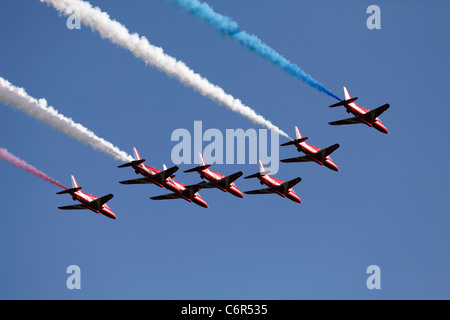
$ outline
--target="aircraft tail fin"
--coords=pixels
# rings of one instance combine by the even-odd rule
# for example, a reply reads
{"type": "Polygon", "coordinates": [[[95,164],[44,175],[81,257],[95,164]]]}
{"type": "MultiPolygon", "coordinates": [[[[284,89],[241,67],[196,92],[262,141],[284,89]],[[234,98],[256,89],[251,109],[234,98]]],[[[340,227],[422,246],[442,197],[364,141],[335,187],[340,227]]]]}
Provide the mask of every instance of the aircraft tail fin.
{"type": "Polygon", "coordinates": [[[267,170],[265,170],[265,168],[261,160],[259,160],[260,170],[260,172],[259,172],[261,176],[264,176],[269,174],[271,172],[267,170]]]}
{"type": "Polygon", "coordinates": [[[134,146],[133,148],[133,152],[135,161],[136,160],[141,160],[141,158],[136,148],[134,146]]]}
{"type": "Polygon", "coordinates": [[[347,100],[351,99],[351,97],[346,87],[345,86],[343,87],[345,98],[345,100],[347,100]]]}
{"type": "Polygon", "coordinates": [[[74,188],[78,188],[79,186],[74,176],[72,174],[71,176],[71,180],[73,189],[74,188]]]}
{"type": "Polygon", "coordinates": [[[260,172],[261,173],[266,171],[264,166],[261,160],[259,160],[259,164],[260,172]]]}
{"type": "Polygon", "coordinates": [[[302,136],[297,126],[295,126],[296,138],[297,139],[301,139],[302,137],[302,136]]]}
{"type": "Polygon", "coordinates": [[[199,153],[199,157],[203,166],[206,166],[206,163],[201,153],[199,153]]]}
{"type": "Polygon", "coordinates": [[[263,164],[262,164],[261,160],[259,160],[259,164],[260,170],[259,172],[243,178],[246,179],[258,177],[267,175],[271,172],[270,171],[266,171],[263,164]]]}

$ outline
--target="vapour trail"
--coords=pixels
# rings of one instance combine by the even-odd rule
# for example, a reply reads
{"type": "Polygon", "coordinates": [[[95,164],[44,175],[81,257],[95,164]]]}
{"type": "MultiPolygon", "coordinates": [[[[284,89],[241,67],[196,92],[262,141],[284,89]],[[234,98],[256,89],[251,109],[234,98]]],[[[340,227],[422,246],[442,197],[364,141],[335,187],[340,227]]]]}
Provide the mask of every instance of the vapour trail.
{"type": "Polygon", "coordinates": [[[133,157],[122,151],[111,143],[95,135],[95,133],[61,114],[51,106],[47,106],[47,102],[44,98],[38,100],[28,95],[24,89],[16,87],[4,78],[0,77],[0,102],[18,109],[48,125],[86,144],[90,145],[93,149],[101,151],[112,156],[117,160],[128,162],[133,160],[133,157]]]}
{"type": "Polygon", "coordinates": [[[180,7],[187,10],[191,14],[200,18],[220,32],[228,35],[249,49],[257,53],[264,58],[270,61],[275,65],[279,66],[290,74],[306,83],[312,87],[340,101],[341,99],[319,82],[304,72],[301,68],[284,57],[279,53],[263,42],[256,36],[240,29],[237,23],[232,18],[220,14],[214,11],[208,4],[195,0],[170,0],[175,4],[180,7]]]}
{"type": "Polygon", "coordinates": [[[56,185],[65,189],[67,189],[66,187],[62,185],[57,181],[51,178],[31,165],[22,160],[10,153],[5,149],[4,148],[0,148],[0,158],[5,160],[9,162],[15,166],[19,167],[39,177],[56,185]]]}
{"type": "Polygon", "coordinates": [[[192,88],[196,91],[217,103],[224,106],[233,111],[238,113],[253,122],[272,130],[286,137],[289,137],[286,133],[244,104],[239,100],[228,94],[220,87],[212,84],[205,78],[196,73],[188,67],[185,63],[174,58],[164,53],[163,49],[150,44],[146,38],[135,33],[131,34],[125,26],[114,20],[112,20],[106,12],[102,12],[98,7],[93,8],[90,3],[79,0],[39,0],[50,4],[57,10],[64,15],[69,16],[76,12],[84,25],[98,32],[102,38],[106,38],[118,45],[130,51],[137,57],[141,59],[147,64],[155,67],[168,75],[176,78],[184,85],[192,88]]]}

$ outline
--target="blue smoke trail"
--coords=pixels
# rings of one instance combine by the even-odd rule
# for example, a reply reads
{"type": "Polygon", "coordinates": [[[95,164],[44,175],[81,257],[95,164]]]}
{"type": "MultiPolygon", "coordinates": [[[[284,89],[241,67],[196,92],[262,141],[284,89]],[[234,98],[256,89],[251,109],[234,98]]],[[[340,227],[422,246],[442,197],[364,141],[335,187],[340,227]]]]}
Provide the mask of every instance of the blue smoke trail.
{"type": "Polygon", "coordinates": [[[237,23],[229,17],[216,13],[208,4],[195,0],[170,0],[178,6],[186,10],[191,14],[199,17],[219,31],[223,34],[227,34],[240,43],[270,61],[274,64],[279,66],[295,77],[302,80],[312,87],[331,96],[340,101],[341,99],[297,66],[289,61],[276,51],[261,41],[257,36],[249,34],[246,32],[240,29],[237,23]]]}

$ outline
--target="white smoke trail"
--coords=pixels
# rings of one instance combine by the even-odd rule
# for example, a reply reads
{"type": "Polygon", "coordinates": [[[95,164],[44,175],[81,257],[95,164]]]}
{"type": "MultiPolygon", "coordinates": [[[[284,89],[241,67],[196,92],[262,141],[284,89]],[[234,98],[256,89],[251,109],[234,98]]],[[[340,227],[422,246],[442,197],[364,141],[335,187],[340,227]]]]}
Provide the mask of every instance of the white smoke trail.
{"type": "Polygon", "coordinates": [[[133,161],[133,157],[124,152],[109,142],[97,136],[91,131],[79,124],[61,114],[51,106],[47,106],[47,102],[44,98],[38,100],[28,95],[24,89],[16,87],[0,76],[0,102],[18,109],[33,117],[80,141],[91,146],[94,150],[99,150],[113,156],[117,160],[125,162],[133,161]]]}
{"type": "Polygon", "coordinates": [[[192,88],[201,94],[239,114],[247,118],[251,121],[272,130],[285,137],[289,137],[287,134],[250,108],[234,97],[224,92],[222,88],[212,84],[206,79],[193,71],[182,62],[164,53],[163,49],[152,45],[146,38],[135,33],[131,35],[126,27],[116,21],[112,20],[106,12],[102,12],[98,7],[94,8],[90,3],[79,0],[39,0],[50,4],[61,13],[67,16],[72,15],[76,11],[84,25],[98,32],[102,38],[106,38],[110,40],[114,43],[130,51],[137,57],[141,59],[148,65],[154,66],[168,75],[176,78],[183,84],[192,88]]]}

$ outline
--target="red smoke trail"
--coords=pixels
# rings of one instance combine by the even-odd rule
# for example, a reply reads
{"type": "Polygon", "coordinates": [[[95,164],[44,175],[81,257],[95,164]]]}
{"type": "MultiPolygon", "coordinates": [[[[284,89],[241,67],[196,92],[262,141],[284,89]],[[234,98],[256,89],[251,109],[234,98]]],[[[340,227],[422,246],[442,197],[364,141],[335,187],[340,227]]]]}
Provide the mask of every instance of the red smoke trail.
{"type": "Polygon", "coordinates": [[[28,164],[24,161],[16,157],[7,151],[6,149],[0,148],[0,158],[4,159],[4,160],[8,161],[14,165],[19,167],[29,172],[50,182],[56,185],[65,189],[68,189],[62,185],[34,167],[28,164]]]}

